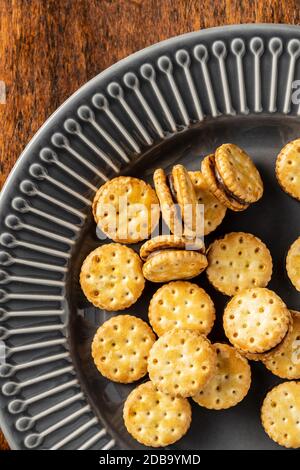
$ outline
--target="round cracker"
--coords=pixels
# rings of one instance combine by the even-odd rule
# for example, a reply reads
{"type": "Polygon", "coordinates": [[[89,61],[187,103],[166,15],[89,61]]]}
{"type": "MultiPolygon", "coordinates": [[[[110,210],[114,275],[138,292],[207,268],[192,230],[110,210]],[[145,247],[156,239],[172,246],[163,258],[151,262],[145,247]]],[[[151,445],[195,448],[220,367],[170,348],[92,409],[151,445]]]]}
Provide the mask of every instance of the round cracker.
{"type": "Polygon", "coordinates": [[[209,382],[193,399],[196,403],[205,408],[218,410],[230,408],[238,404],[247,395],[251,382],[251,370],[247,360],[238,353],[236,349],[228,345],[216,342],[213,346],[217,355],[217,367],[216,372],[209,382]]]}
{"type": "Polygon", "coordinates": [[[225,205],[221,204],[217,198],[210,192],[201,171],[194,171],[188,173],[194,186],[198,203],[204,205],[204,235],[207,235],[212,232],[220,225],[224,218],[226,214],[227,209],[225,205]]]}
{"type": "Polygon", "coordinates": [[[158,389],[172,396],[177,396],[186,397],[194,395],[207,384],[215,372],[216,366],[216,353],[207,338],[199,334],[197,331],[185,329],[174,329],[163,334],[154,344],[150,352],[148,360],[148,371],[151,380],[158,389]]]}
{"type": "Polygon", "coordinates": [[[219,200],[221,204],[234,211],[242,211],[248,208],[249,204],[243,204],[237,201],[232,197],[226,193],[217,180],[215,174],[214,170],[215,164],[215,159],[213,154],[212,154],[205,157],[202,162],[201,167],[201,171],[208,187],[212,194],[219,200]]]}
{"type": "Polygon", "coordinates": [[[291,196],[299,200],[300,200],[300,139],[297,139],[291,142],[290,142],[282,149],[277,158],[276,163],[276,176],[279,183],[283,190],[291,196]]]}
{"type": "Polygon", "coordinates": [[[208,267],[206,271],[208,279],[215,288],[226,295],[231,296],[248,288],[255,287],[266,287],[272,277],[272,257],[266,245],[257,237],[251,234],[242,232],[232,232],[219,239],[215,240],[210,246],[207,253],[208,267]]]}
{"type": "Polygon", "coordinates": [[[139,318],[129,315],[118,315],[108,320],[99,327],[94,337],[92,344],[92,355],[95,364],[99,372],[107,378],[113,381],[123,383],[130,383],[140,379],[147,373],[147,362],[150,350],[155,341],[155,336],[149,325],[139,318]]]}
{"type": "Polygon", "coordinates": [[[286,267],[288,276],[290,280],[294,286],[299,292],[300,290],[300,236],[291,246],[288,252],[286,260],[286,267]]]}
{"type": "Polygon", "coordinates": [[[93,205],[93,212],[96,223],[99,227],[108,237],[117,242],[128,243],[136,243],[149,237],[159,222],[160,214],[159,202],[153,188],[141,179],[125,176],[119,176],[103,184],[98,190],[94,198],[93,205]]]}
{"type": "Polygon", "coordinates": [[[90,253],[84,261],[81,269],[80,278],[81,287],[85,295],[90,302],[97,307],[111,311],[115,311],[127,308],[133,304],[140,296],[144,288],[145,282],[142,270],[142,262],[138,255],[131,248],[115,243],[111,243],[100,246],[90,253]]]}
{"type": "Polygon", "coordinates": [[[265,288],[252,288],[243,291],[232,298],[227,305],[224,312],[223,322],[225,333],[231,343],[237,348],[250,353],[263,353],[278,345],[282,340],[286,334],[290,323],[290,313],[282,299],[274,292],[265,288]]]}
{"type": "Polygon", "coordinates": [[[233,144],[227,143],[218,147],[215,153],[215,164],[218,172],[229,191],[236,197],[247,203],[253,203],[259,200],[263,194],[263,183],[260,174],[249,155],[239,147],[233,144]]]}
{"type": "Polygon", "coordinates": [[[178,164],[173,167],[172,170],[173,183],[176,194],[177,201],[181,211],[182,219],[184,223],[184,235],[190,237],[198,237],[203,236],[203,230],[202,215],[199,209],[195,190],[188,172],[183,165],[178,164]]]}
{"type": "Polygon", "coordinates": [[[143,274],[146,279],[153,282],[166,282],[181,279],[190,279],[199,275],[207,266],[207,259],[205,255],[194,251],[178,250],[167,250],[163,251],[159,251],[152,254],[143,265],[143,274]]]}
{"type": "Polygon", "coordinates": [[[267,358],[263,360],[266,367],[274,374],[285,379],[300,379],[300,313],[291,310],[292,319],[291,326],[286,336],[275,351],[269,354],[267,358]]]}
{"type": "Polygon", "coordinates": [[[154,252],[159,250],[172,249],[187,249],[195,251],[205,251],[205,248],[203,240],[199,238],[194,240],[188,239],[174,235],[160,235],[146,241],[140,248],[140,256],[144,262],[146,261],[149,255],[154,252]]]}
{"type": "Polygon", "coordinates": [[[161,210],[164,221],[167,225],[172,233],[180,235],[182,232],[182,222],[180,217],[177,212],[175,204],[167,181],[167,177],[163,169],[156,169],[153,175],[153,179],[156,193],[159,200],[161,210]]]}
{"type": "Polygon", "coordinates": [[[148,314],[150,323],[155,332],[159,336],[172,329],[176,328],[191,329],[196,330],[200,333],[206,335],[210,332],[213,326],[215,318],[215,308],[212,300],[205,290],[193,283],[185,281],[175,281],[164,285],[157,290],[150,302],[148,314]]]}
{"type": "Polygon", "coordinates": [[[261,416],[262,424],[269,437],[282,446],[289,448],[300,448],[300,382],[293,381],[291,382],[284,382],[273,388],[266,396],[263,403],[261,411],[261,416]]]}
{"type": "Polygon", "coordinates": [[[140,385],[131,392],[125,402],[123,412],[123,417],[125,425],[128,431],[136,440],[142,444],[153,447],[165,447],[177,441],[186,433],[190,426],[191,422],[191,407],[187,399],[183,398],[176,398],[165,394],[155,388],[151,381],[149,381],[140,385]]]}

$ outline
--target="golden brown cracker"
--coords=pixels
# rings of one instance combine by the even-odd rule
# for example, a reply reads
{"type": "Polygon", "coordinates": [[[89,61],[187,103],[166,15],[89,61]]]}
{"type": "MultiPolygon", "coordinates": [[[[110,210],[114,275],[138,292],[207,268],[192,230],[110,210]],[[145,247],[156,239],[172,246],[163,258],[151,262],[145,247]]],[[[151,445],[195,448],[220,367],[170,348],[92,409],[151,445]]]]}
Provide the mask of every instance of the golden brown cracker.
{"type": "Polygon", "coordinates": [[[177,441],[186,433],[190,426],[191,422],[191,407],[187,399],[183,398],[177,398],[167,395],[156,389],[152,382],[149,381],[140,385],[131,392],[127,398],[124,405],[123,416],[125,425],[129,433],[139,442],[147,446],[156,447],[165,447],[177,441]]]}
{"type": "Polygon", "coordinates": [[[284,147],[279,154],[276,161],[276,176],[279,183],[283,190],[291,196],[299,200],[300,200],[300,138],[290,142],[286,145],[284,147]]]}
{"type": "Polygon", "coordinates": [[[265,287],[269,283],[272,273],[272,257],[266,245],[257,237],[251,234],[242,232],[232,232],[219,239],[215,240],[210,246],[207,253],[208,265],[206,272],[210,283],[218,290],[226,295],[231,296],[248,288],[255,287],[265,287]]]}
{"type": "Polygon", "coordinates": [[[259,172],[249,155],[242,149],[236,145],[230,143],[226,143],[217,148],[215,155],[215,164],[218,172],[227,189],[228,189],[233,196],[247,203],[253,203],[259,200],[263,194],[263,183],[259,172]]]}
{"type": "Polygon", "coordinates": [[[201,167],[201,171],[208,187],[215,197],[219,200],[221,204],[234,211],[242,211],[248,208],[248,204],[245,204],[237,201],[232,197],[228,194],[225,191],[217,180],[214,172],[215,166],[215,158],[213,154],[212,154],[205,157],[202,162],[201,167]]]}
{"type": "Polygon", "coordinates": [[[236,295],[230,300],[225,309],[223,318],[223,322],[225,333],[231,343],[237,348],[250,353],[263,353],[278,345],[282,340],[286,334],[290,323],[290,313],[282,299],[274,292],[265,288],[250,288],[236,295]]]}
{"type": "Polygon", "coordinates": [[[217,367],[216,372],[207,385],[193,397],[194,401],[205,408],[218,410],[232,407],[236,405],[247,395],[251,382],[251,370],[247,360],[239,354],[236,349],[228,345],[220,343],[216,343],[212,345],[217,354],[217,367]]]}
{"type": "Polygon", "coordinates": [[[174,328],[192,329],[197,331],[202,334],[207,335],[211,330],[213,326],[215,318],[215,308],[213,302],[204,289],[193,283],[185,281],[174,281],[164,285],[156,291],[150,302],[148,314],[150,323],[155,332],[159,336],[174,328]]]}
{"type": "Polygon", "coordinates": [[[94,197],[93,206],[93,212],[96,223],[100,228],[108,237],[117,242],[128,243],[135,243],[148,238],[158,224],[160,215],[159,201],[153,188],[148,184],[140,179],[127,176],[119,176],[107,182],[101,186],[94,197]]]}
{"type": "Polygon", "coordinates": [[[130,248],[116,243],[109,243],[101,246],[92,251],[83,262],[80,275],[80,281],[81,287],[85,295],[90,302],[97,307],[111,311],[115,311],[127,308],[133,304],[139,298],[143,291],[145,282],[142,270],[142,262],[138,255],[130,248]]]}
{"type": "Polygon", "coordinates": [[[198,252],[183,250],[164,250],[153,253],[151,257],[149,256],[143,267],[143,274],[146,279],[153,282],[167,282],[173,280],[186,279],[190,279],[199,275],[207,266],[207,260],[206,256],[198,252]]]}
{"type": "Polygon", "coordinates": [[[154,344],[150,352],[148,360],[148,371],[151,380],[158,389],[165,393],[175,396],[187,397],[195,395],[198,391],[206,385],[215,372],[216,364],[216,353],[207,339],[194,330],[182,329],[174,329],[163,334],[154,344]]]}
{"type": "Polygon", "coordinates": [[[292,381],[282,383],[272,389],[266,396],[263,403],[261,411],[261,416],[262,424],[268,436],[280,445],[289,448],[300,448],[300,382],[292,381]]]}
{"type": "Polygon", "coordinates": [[[149,352],[155,341],[155,336],[149,325],[139,318],[129,315],[119,315],[109,319],[99,327],[94,337],[92,344],[92,355],[95,364],[100,373],[107,378],[113,381],[123,383],[130,383],[140,379],[147,373],[147,363],[149,352]]]}
{"type": "Polygon", "coordinates": [[[275,350],[269,354],[267,358],[263,360],[266,367],[274,374],[285,379],[300,379],[300,313],[295,311],[291,310],[292,319],[291,326],[285,338],[275,350]]]}
{"type": "Polygon", "coordinates": [[[297,290],[300,291],[300,236],[291,246],[289,249],[286,260],[286,268],[289,279],[297,290]]]}

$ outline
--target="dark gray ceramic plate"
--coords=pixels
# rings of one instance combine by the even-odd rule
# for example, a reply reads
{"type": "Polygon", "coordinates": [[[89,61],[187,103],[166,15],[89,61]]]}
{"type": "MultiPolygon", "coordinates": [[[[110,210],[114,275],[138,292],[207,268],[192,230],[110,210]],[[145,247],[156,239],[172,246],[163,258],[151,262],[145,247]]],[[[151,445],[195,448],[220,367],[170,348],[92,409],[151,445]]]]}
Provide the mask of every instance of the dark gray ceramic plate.
{"type": "MultiPolygon", "coordinates": [[[[263,239],[271,249],[274,261],[274,273],[270,287],[279,293],[291,308],[300,309],[300,298],[286,277],[284,262],[287,249],[300,232],[299,203],[282,192],[275,180],[274,165],[277,153],[285,143],[299,136],[299,107],[292,103],[292,81],[300,77],[300,28],[275,25],[247,25],[211,29],[181,36],[151,47],[124,60],[99,75],[78,91],[47,121],[22,154],[1,194],[0,313],[0,335],[6,355],[6,363],[0,366],[0,383],[1,425],[12,448],[65,449],[137,449],[142,447],[126,433],[122,419],[123,402],[132,387],[108,382],[97,373],[90,356],[90,342],[97,326],[111,315],[92,307],[82,295],[78,283],[80,265],[87,253],[99,244],[90,214],[91,201],[95,190],[103,181],[122,173],[140,176],[150,181],[155,166],[167,167],[181,160],[189,169],[199,169],[200,158],[224,142],[233,142],[245,148],[253,157],[263,176],[266,190],[263,199],[243,213],[237,214],[229,211],[222,225],[207,241],[231,230],[250,231],[263,239]]],[[[253,383],[250,393],[240,405],[226,411],[214,412],[193,405],[193,422],[188,434],[172,448],[180,449],[277,449],[277,445],[266,436],[260,424],[260,405],[267,390],[280,381],[260,364],[252,363],[253,383]]],[[[211,289],[203,275],[196,280],[214,297],[218,312],[218,320],[211,336],[212,340],[224,340],[221,325],[222,312],[226,298],[211,289]]],[[[142,299],[130,309],[131,313],[147,318],[148,300],[158,286],[148,285],[142,299]]]]}

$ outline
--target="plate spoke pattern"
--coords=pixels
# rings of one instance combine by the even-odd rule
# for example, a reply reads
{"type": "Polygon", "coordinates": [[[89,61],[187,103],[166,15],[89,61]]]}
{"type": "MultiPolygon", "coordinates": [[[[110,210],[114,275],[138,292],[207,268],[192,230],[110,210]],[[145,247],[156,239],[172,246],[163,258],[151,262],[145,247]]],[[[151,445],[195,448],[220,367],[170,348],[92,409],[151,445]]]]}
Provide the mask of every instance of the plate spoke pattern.
{"type": "Polygon", "coordinates": [[[246,115],[252,113],[277,113],[300,115],[300,105],[292,103],[293,83],[299,77],[300,35],[297,29],[286,32],[284,28],[272,29],[265,35],[259,27],[239,30],[239,35],[235,35],[235,29],[193,34],[163,43],[161,49],[153,48],[147,53],[136,55],[97,77],[67,102],[36,137],[22,157],[24,179],[13,176],[10,183],[14,191],[6,190],[5,203],[10,209],[1,216],[0,257],[0,338],[5,357],[0,366],[0,384],[3,407],[2,419],[17,430],[17,448],[74,449],[110,449],[118,445],[103,424],[82,390],[73,365],[67,341],[69,312],[66,297],[66,282],[70,260],[90,210],[93,195],[99,185],[122,172],[152,146],[192,126],[200,127],[203,121],[221,116],[246,115]]]}

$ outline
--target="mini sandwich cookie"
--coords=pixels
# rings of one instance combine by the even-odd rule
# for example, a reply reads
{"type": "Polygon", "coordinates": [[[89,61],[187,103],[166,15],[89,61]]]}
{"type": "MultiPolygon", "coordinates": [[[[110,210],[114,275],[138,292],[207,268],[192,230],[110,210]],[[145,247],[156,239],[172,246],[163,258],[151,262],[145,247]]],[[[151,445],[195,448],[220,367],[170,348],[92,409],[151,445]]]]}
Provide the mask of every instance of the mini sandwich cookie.
{"type": "Polygon", "coordinates": [[[155,332],[159,336],[172,329],[176,328],[191,329],[196,330],[202,334],[207,335],[211,330],[213,326],[215,318],[215,308],[213,302],[210,297],[205,291],[197,285],[186,281],[175,281],[164,285],[156,291],[150,302],[148,315],[150,323],[155,332]]]}
{"type": "Polygon", "coordinates": [[[213,345],[217,355],[217,367],[216,372],[209,382],[193,399],[197,403],[205,408],[218,410],[232,407],[236,405],[247,395],[251,382],[251,370],[247,360],[238,353],[236,349],[226,344],[217,343],[213,345]]]}
{"type": "Polygon", "coordinates": [[[254,288],[248,289],[233,297],[227,305],[224,312],[223,322],[225,333],[229,340],[236,348],[248,353],[262,353],[270,350],[279,344],[287,333],[290,322],[290,313],[286,306],[277,294],[265,288],[254,288]]]}
{"type": "Polygon", "coordinates": [[[109,181],[100,187],[95,196],[93,203],[93,213],[96,223],[99,227],[108,237],[117,242],[128,243],[135,243],[148,238],[159,222],[160,213],[159,202],[153,188],[148,184],[142,180],[131,177],[120,176],[109,181]]]}
{"type": "Polygon", "coordinates": [[[294,286],[299,292],[300,290],[300,236],[291,246],[288,252],[286,260],[286,267],[288,276],[290,280],[294,286]]]}
{"type": "Polygon", "coordinates": [[[209,248],[207,254],[208,261],[207,276],[211,284],[218,290],[226,295],[231,296],[247,288],[256,287],[265,287],[269,283],[272,273],[272,259],[269,251],[265,244],[258,238],[251,234],[242,232],[232,232],[217,240],[212,243],[209,248]]]}
{"type": "Polygon", "coordinates": [[[199,251],[193,251],[199,249],[203,250],[204,245],[197,240],[196,244],[190,245],[191,242],[182,238],[171,235],[159,236],[147,241],[140,249],[140,255],[145,262],[143,266],[143,273],[146,279],[153,282],[166,282],[179,279],[190,279],[200,274],[207,266],[207,257],[199,251]]]}
{"type": "Polygon", "coordinates": [[[235,211],[240,211],[246,209],[250,203],[254,203],[262,197],[263,191],[263,184],[259,173],[253,162],[247,153],[237,146],[233,144],[224,144],[216,150],[215,155],[210,155],[205,158],[202,163],[201,170],[211,192],[225,205],[229,208],[235,211]]]}
{"type": "Polygon", "coordinates": [[[289,448],[300,448],[300,442],[300,382],[291,381],[282,383],[275,387],[267,394],[262,406],[261,415],[262,424],[269,437],[282,446],[289,448]]]}
{"type": "Polygon", "coordinates": [[[300,379],[300,313],[295,311],[291,310],[292,320],[291,325],[287,334],[276,350],[268,355],[267,359],[263,360],[266,367],[274,374],[285,379],[300,379]]]}
{"type": "Polygon", "coordinates": [[[163,334],[154,344],[150,352],[148,360],[148,370],[150,378],[154,385],[161,391],[172,396],[186,397],[196,395],[198,391],[206,385],[215,373],[217,360],[216,353],[207,339],[196,331],[185,329],[174,329],[163,334]]]}
{"type": "Polygon", "coordinates": [[[187,399],[183,398],[177,398],[167,395],[156,389],[152,382],[149,381],[140,385],[130,393],[124,405],[123,416],[125,425],[129,433],[139,442],[147,446],[156,447],[165,447],[177,441],[186,433],[190,426],[191,422],[191,407],[187,399]]]}
{"type": "Polygon", "coordinates": [[[147,361],[150,350],[155,341],[155,335],[149,326],[143,321],[136,317],[128,315],[119,315],[108,320],[97,330],[92,343],[92,354],[96,367],[102,375],[113,381],[123,383],[129,383],[137,380],[144,376],[147,372],[147,361]]]}
{"type": "Polygon", "coordinates": [[[276,165],[276,173],[277,179],[279,183],[283,190],[291,196],[299,200],[300,200],[300,139],[297,139],[287,144],[283,149],[282,149],[277,158],[276,165]]]}
{"type": "Polygon", "coordinates": [[[220,177],[217,173],[215,165],[215,158],[214,154],[210,154],[204,158],[201,164],[201,171],[209,189],[214,196],[218,199],[221,204],[234,211],[242,211],[248,208],[249,204],[244,203],[240,200],[238,200],[232,196],[226,188],[223,182],[220,181],[220,177]]]}
{"type": "Polygon", "coordinates": [[[163,169],[157,169],[153,176],[156,193],[159,200],[163,218],[173,234],[180,236],[184,235],[188,237],[195,238],[203,235],[203,221],[197,203],[197,199],[194,187],[188,172],[183,165],[177,165],[173,167],[170,175],[166,175],[163,169]],[[178,214],[176,205],[177,204],[180,211],[178,214]]]}
{"type": "Polygon", "coordinates": [[[138,255],[130,248],[116,243],[111,243],[99,247],[90,253],[84,261],[81,269],[80,278],[81,287],[85,295],[90,302],[97,307],[111,311],[121,310],[133,305],[143,292],[145,282],[142,270],[142,262],[138,255]]]}
{"type": "Polygon", "coordinates": [[[194,186],[198,203],[204,205],[204,235],[207,235],[215,230],[221,223],[225,216],[227,209],[225,205],[221,204],[219,200],[210,192],[207,184],[201,172],[199,171],[192,172],[188,172],[194,186]]]}

